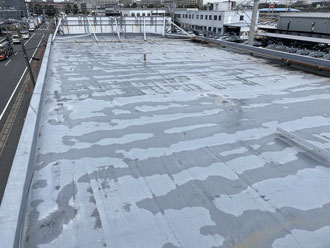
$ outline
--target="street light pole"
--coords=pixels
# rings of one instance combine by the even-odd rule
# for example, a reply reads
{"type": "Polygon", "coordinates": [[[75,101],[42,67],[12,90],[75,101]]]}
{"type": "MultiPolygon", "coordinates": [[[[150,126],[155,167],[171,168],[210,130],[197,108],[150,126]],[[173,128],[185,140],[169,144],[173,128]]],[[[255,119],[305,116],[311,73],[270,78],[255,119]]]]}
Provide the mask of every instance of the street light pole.
{"type": "Polygon", "coordinates": [[[2,16],[2,19],[5,20],[4,7],[5,0],[1,0],[2,16]]]}
{"type": "Polygon", "coordinates": [[[250,31],[248,41],[248,45],[254,46],[253,45],[255,34],[255,28],[257,20],[257,16],[258,10],[259,0],[254,0],[254,5],[253,9],[251,22],[250,27],[250,31]]]}
{"type": "Polygon", "coordinates": [[[25,47],[24,42],[22,38],[21,32],[20,32],[19,28],[16,28],[20,41],[23,53],[24,58],[25,58],[29,74],[32,81],[33,86],[35,86],[36,83],[35,82],[34,76],[32,70],[29,60],[25,47]]]}

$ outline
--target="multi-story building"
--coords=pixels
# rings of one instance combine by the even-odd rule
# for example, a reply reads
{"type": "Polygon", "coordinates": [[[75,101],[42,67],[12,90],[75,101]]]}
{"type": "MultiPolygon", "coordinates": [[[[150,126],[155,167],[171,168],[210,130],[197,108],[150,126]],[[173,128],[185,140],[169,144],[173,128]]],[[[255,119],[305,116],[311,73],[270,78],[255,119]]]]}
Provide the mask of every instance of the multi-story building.
{"type": "Polygon", "coordinates": [[[122,16],[145,17],[152,16],[168,16],[169,14],[169,10],[164,8],[160,9],[161,8],[142,8],[144,9],[138,8],[124,8],[121,10],[122,16]]]}
{"type": "Polygon", "coordinates": [[[70,0],[71,3],[76,4],[83,10],[92,11],[94,10],[105,9],[106,5],[111,5],[116,4],[120,1],[118,0],[70,0]]]}
{"type": "Polygon", "coordinates": [[[224,6],[221,4],[214,5],[213,10],[200,10],[196,9],[174,10],[174,14],[175,20],[180,26],[187,30],[194,30],[204,32],[212,32],[218,35],[222,35],[228,32],[234,31],[238,35],[243,36],[243,38],[248,38],[248,32],[252,17],[252,10],[235,10],[228,6],[224,6]]]}
{"type": "Polygon", "coordinates": [[[203,5],[203,0],[163,0],[163,5],[165,6],[188,7],[202,7],[203,5]]]}
{"type": "Polygon", "coordinates": [[[20,19],[27,16],[27,10],[25,0],[0,0],[0,4],[1,10],[0,18],[5,19],[11,18],[14,19],[20,19]]]}

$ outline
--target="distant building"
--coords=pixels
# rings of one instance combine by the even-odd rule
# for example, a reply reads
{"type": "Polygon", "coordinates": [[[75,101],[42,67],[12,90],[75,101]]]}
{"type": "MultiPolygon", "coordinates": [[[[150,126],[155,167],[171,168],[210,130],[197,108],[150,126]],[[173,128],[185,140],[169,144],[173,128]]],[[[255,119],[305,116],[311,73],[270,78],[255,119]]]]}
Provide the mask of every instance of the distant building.
{"type": "Polygon", "coordinates": [[[155,8],[124,8],[120,11],[122,12],[122,16],[142,17],[157,16],[168,16],[169,14],[169,13],[168,9],[162,8],[163,9],[155,8]]]}
{"type": "MultiPolygon", "coordinates": [[[[65,12],[65,5],[69,4],[67,3],[69,2],[50,2],[47,0],[47,2],[41,1],[43,2],[33,2],[29,3],[29,8],[31,11],[35,8],[34,7],[36,4],[40,6],[44,9],[47,5],[48,9],[48,10],[53,9],[55,13],[65,12]]],[[[46,10],[45,12],[46,16],[48,13],[46,10]]]]}
{"type": "Polygon", "coordinates": [[[27,17],[27,10],[25,0],[0,0],[1,5],[1,11],[0,18],[5,19],[10,19],[8,18],[16,19],[20,19],[23,17],[27,17]]]}
{"type": "Polygon", "coordinates": [[[218,35],[222,35],[226,33],[231,33],[233,32],[238,35],[248,38],[248,31],[252,16],[252,10],[223,10],[229,6],[225,3],[226,6],[219,4],[212,11],[204,10],[191,9],[181,10],[175,10],[174,13],[175,21],[181,26],[187,30],[194,30],[200,32],[200,33],[211,32],[218,35]]]}
{"type": "Polygon", "coordinates": [[[277,29],[283,32],[290,33],[300,33],[301,36],[305,34],[309,36],[312,34],[315,37],[319,36],[320,37],[330,37],[330,13],[306,13],[300,12],[302,13],[292,13],[284,14],[280,15],[277,27],[277,29]]]}
{"type": "Polygon", "coordinates": [[[296,12],[300,12],[300,10],[293,8],[261,8],[263,9],[259,9],[259,17],[262,18],[267,19],[271,19],[276,22],[277,21],[280,14],[287,13],[296,12]]]}
{"type": "Polygon", "coordinates": [[[109,5],[118,4],[119,0],[70,0],[70,3],[75,4],[77,4],[82,11],[87,11],[91,12],[92,11],[101,10],[105,13],[106,4],[107,5],[109,5]]]}
{"type": "Polygon", "coordinates": [[[163,1],[163,5],[166,6],[186,7],[202,7],[203,5],[203,0],[161,0],[159,1],[163,1]]]}

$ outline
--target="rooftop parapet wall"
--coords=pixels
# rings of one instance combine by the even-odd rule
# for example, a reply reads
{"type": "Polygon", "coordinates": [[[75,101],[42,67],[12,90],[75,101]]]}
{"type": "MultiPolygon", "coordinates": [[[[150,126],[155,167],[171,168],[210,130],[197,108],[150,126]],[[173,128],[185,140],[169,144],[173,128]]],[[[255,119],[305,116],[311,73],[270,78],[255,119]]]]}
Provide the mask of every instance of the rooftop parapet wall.
{"type": "Polygon", "coordinates": [[[144,33],[144,29],[146,33],[155,34],[162,34],[171,27],[171,17],[154,16],[138,17],[132,17],[128,16],[126,17],[65,17],[62,22],[61,28],[65,35],[80,34],[84,34],[91,33],[102,34],[117,33],[118,31],[123,34],[128,33],[144,33]]]}

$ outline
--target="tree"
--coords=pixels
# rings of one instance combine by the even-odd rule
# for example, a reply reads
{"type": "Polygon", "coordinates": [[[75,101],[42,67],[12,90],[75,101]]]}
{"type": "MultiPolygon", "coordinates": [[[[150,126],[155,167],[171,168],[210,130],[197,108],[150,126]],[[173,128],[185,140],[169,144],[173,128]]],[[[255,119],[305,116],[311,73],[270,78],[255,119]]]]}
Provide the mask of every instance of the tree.
{"type": "Polygon", "coordinates": [[[48,16],[55,16],[57,12],[56,8],[54,6],[50,5],[50,7],[49,5],[45,12],[48,16]]]}
{"type": "Polygon", "coordinates": [[[71,4],[66,4],[64,10],[66,14],[68,14],[72,12],[71,4]]]}
{"type": "Polygon", "coordinates": [[[79,13],[79,10],[77,4],[74,4],[73,7],[73,14],[75,14],[75,15],[79,13]]]}
{"type": "Polygon", "coordinates": [[[134,2],[131,6],[131,8],[137,8],[138,7],[137,3],[134,2]]]}

